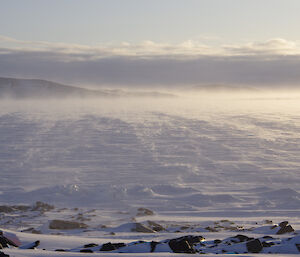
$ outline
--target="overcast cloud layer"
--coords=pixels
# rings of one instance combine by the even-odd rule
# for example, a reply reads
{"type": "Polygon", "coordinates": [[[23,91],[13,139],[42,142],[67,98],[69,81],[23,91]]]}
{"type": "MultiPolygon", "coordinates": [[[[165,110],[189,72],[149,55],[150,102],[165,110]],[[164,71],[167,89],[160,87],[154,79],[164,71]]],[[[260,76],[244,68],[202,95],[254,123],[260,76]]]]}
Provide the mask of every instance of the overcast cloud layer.
{"type": "Polygon", "coordinates": [[[119,45],[109,45],[93,46],[58,43],[21,41],[0,35],[0,76],[13,77],[48,79],[66,83],[85,84],[108,86],[116,85],[137,86],[157,85],[174,86],[214,83],[231,84],[245,84],[277,86],[297,85],[300,81],[300,42],[293,42],[278,38],[269,40],[265,42],[254,42],[237,45],[210,46],[193,41],[187,41],[177,45],[161,44],[150,41],[146,41],[136,45],[125,42],[119,45]]]}

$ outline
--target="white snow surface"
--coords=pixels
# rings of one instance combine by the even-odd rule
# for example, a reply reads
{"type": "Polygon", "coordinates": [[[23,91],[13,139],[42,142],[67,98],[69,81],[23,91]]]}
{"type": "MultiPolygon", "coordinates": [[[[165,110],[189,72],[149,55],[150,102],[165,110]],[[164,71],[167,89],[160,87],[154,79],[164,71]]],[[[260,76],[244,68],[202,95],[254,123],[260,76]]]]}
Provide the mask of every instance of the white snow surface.
{"type": "MultiPolygon", "coordinates": [[[[101,242],[132,240],[138,237],[133,233],[127,234],[126,225],[132,223],[132,217],[141,222],[147,219],[135,216],[138,207],[148,208],[156,214],[150,220],[179,223],[194,222],[201,224],[223,219],[229,219],[242,224],[250,224],[267,219],[277,222],[288,220],[297,230],[300,225],[300,99],[294,95],[267,95],[260,96],[246,95],[221,97],[198,95],[186,95],[171,99],[140,99],[136,98],[87,100],[33,100],[20,101],[0,100],[0,172],[1,176],[0,205],[34,204],[38,200],[54,205],[56,210],[44,216],[35,216],[33,211],[27,218],[28,224],[20,222],[21,217],[15,218],[14,222],[1,222],[1,228],[17,231],[31,227],[37,228],[47,234],[52,233],[47,228],[49,219],[57,218],[66,219],[77,213],[96,213],[85,223],[94,228],[102,225],[126,229],[122,231],[112,230],[117,234],[117,238],[109,235],[109,229],[101,234],[101,242]]],[[[84,256],[84,253],[69,253],[42,251],[9,249],[10,256],[84,256]]],[[[68,247],[68,240],[53,235],[41,235],[54,240],[57,248],[68,247]]],[[[69,235],[79,235],[96,238],[99,234],[92,232],[73,231],[65,232],[69,235]]],[[[153,256],[172,256],[177,254],[161,253],[152,253],[153,256]]],[[[1,214],[1,220],[7,221],[10,216],[1,214]]],[[[119,256],[116,252],[100,256],[119,256]]],[[[242,256],[256,256],[254,253],[242,256]]]]}

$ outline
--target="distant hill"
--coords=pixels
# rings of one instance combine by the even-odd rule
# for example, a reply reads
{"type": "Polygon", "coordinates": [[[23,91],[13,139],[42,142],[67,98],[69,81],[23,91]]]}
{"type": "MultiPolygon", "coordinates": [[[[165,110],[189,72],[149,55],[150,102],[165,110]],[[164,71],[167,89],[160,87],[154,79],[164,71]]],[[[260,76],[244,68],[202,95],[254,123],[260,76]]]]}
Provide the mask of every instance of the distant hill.
{"type": "Polygon", "coordinates": [[[29,98],[66,98],[70,97],[79,98],[86,98],[109,97],[126,97],[130,96],[135,97],[171,97],[174,95],[165,93],[157,92],[146,92],[140,91],[134,92],[128,92],[124,90],[116,89],[111,90],[109,89],[103,89],[95,90],[66,85],[50,81],[37,79],[24,79],[8,78],[0,77],[0,99],[5,97],[10,98],[24,99],[29,98]]]}

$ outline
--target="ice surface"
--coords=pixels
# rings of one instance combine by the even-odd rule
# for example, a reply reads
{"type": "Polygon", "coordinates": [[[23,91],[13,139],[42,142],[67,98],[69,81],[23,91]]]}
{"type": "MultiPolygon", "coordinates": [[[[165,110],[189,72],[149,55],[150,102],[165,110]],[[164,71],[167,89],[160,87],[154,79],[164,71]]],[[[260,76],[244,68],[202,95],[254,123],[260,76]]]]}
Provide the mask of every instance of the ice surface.
{"type": "Polygon", "coordinates": [[[108,208],[124,210],[139,206],[151,208],[158,212],[169,211],[212,211],[225,213],[230,216],[242,212],[252,216],[261,211],[277,215],[299,215],[300,199],[299,189],[300,147],[300,106],[296,98],[227,98],[223,99],[185,96],[177,99],[123,99],[83,101],[1,101],[0,106],[0,129],[1,203],[11,204],[44,201],[58,206],[108,208]]]}

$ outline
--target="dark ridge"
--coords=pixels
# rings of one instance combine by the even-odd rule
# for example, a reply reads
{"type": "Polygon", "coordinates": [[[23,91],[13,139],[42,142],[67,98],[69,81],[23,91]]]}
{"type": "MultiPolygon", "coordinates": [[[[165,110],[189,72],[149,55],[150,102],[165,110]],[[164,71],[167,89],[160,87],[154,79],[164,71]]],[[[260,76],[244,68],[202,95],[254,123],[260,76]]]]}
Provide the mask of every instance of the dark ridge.
{"type": "Polygon", "coordinates": [[[119,89],[102,89],[96,90],[66,85],[50,81],[38,79],[24,79],[10,78],[0,77],[0,98],[25,99],[54,98],[96,98],[119,97],[173,97],[174,95],[166,93],[156,92],[137,91],[129,92],[119,89]]]}

